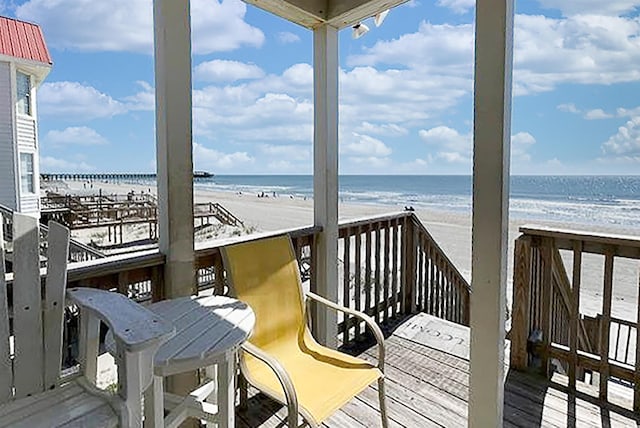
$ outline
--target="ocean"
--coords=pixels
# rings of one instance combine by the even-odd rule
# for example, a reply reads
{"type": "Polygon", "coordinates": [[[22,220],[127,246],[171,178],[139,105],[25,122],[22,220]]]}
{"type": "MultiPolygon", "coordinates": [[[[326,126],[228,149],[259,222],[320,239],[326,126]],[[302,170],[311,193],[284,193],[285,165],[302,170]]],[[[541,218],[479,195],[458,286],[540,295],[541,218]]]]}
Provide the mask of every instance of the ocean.
{"type": "MultiPolygon", "coordinates": [[[[576,223],[627,227],[640,227],[640,176],[512,176],[510,190],[510,214],[511,218],[547,220],[576,223]]],[[[342,202],[366,204],[382,204],[401,209],[407,206],[425,208],[447,212],[471,213],[471,176],[441,176],[435,175],[413,176],[363,175],[341,175],[339,179],[339,197],[342,202]]],[[[264,192],[270,196],[275,192],[279,196],[311,198],[313,193],[312,176],[306,175],[217,175],[211,178],[196,181],[196,186],[205,189],[258,194],[264,192]]]]}

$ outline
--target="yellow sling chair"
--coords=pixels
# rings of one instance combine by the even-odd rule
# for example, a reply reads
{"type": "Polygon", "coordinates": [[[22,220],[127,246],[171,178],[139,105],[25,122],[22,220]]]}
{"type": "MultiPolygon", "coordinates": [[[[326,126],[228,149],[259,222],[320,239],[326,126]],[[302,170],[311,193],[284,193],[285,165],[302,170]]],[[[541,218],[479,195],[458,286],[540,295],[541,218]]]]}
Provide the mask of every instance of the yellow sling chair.
{"type": "Polygon", "coordinates": [[[232,294],[252,306],[256,316],[256,324],[252,337],[243,346],[240,361],[241,371],[250,384],[288,407],[288,427],[298,427],[298,411],[311,427],[316,427],[377,379],[383,428],[387,426],[384,386],[384,338],[380,329],[372,319],[365,314],[343,307],[312,293],[303,293],[298,265],[289,236],[280,236],[228,246],[221,250],[232,294]],[[330,308],[361,318],[372,330],[378,343],[379,354],[377,367],[361,359],[319,345],[312,336],[306,323],[305,302],[308,298],[330,308]]]}

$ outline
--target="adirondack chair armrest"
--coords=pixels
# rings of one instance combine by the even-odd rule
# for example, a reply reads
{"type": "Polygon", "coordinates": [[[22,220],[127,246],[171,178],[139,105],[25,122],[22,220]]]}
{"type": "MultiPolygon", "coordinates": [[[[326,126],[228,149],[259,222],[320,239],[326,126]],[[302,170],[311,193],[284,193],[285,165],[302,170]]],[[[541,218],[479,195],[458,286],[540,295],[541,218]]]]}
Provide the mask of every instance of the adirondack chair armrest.
{"type": "Polygon", "coordinates": [[[289,375],[279,361],[258,347],[248,342],[246,342],[241,345],[242,350],[266,364],[275,374],[283,389],[285,396],[288,412],[288,427],[298,427],[298,404],[297,395],[291,379],[289,375]]]}
{"type": "Polygon", "coordinates": [[[364,321],[366,325],[370,328],[376,340],[378,347],[378,368],[384,373],[385,355],[385,342],[384,335],[376,322],[369,316],[362,312],[339,305],[323,297],[311,292],[306,292],[306,297],[333,309],[350,315],[358,318],[364,321]]]}
{"type": "Polygon", "coordinates": [[[158,315],[123,295],[118,293],[95,289],[79,287],[67,289],[67,296],[82,310],[87,311],[108,326],[116,339],[116,343],[124,348],[124,352],[140,352],[158,346],[175,334],[175,329],[172,323],[168,322],[158,315]]]}

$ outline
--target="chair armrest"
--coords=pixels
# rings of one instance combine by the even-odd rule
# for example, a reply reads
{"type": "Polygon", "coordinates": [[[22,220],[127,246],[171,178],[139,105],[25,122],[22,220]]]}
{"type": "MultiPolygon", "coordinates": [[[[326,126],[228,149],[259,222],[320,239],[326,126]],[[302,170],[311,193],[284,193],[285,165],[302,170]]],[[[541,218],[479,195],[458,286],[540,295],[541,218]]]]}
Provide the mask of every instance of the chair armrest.
{"type": "Polygon", "coordinates": [[[174,326],[156,314],[123,295],[118,293],[95,289],[79,287],[67,289],[67,297],[80,308],[87,311],[106,324],[113,333],[116,339],[124,348],[125,352],[138,352],[163,342],[175,334],[174,326]]]}
{"type": "Polygon", "coordinates": [[[288,412],[288,427],[297,427],[298,421],[298,402],[296,392],[290,377],[279,361],[248,341],[241,345],[242,350],[247,353],[263,362],[274,372],[284,391],[288,412]]]}
{"type": "Polygon", "coordinates": [[[384,373],[385,351],[384,336],[380,328],[372,318],[364,313],[356,310],[339,305],[323,297],[311,292],[305,292],[307,297],[330,308],[353,316],[359,318],[364,321],[366,325],[370,328],[375,338],[378,345],[378,368],[384,373]]]}

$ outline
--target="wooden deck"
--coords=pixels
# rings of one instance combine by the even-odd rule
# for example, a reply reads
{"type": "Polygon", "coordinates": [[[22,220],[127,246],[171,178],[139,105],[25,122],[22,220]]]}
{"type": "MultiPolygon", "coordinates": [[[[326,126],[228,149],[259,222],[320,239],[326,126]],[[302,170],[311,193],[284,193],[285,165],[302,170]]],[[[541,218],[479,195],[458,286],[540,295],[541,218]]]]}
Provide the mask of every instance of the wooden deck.
{"type": "MultiPolygon", "coordinates": [[[[390,427],[467,427],[467,421],[469,369],[468,354],[469,332],[467,328],[424,314],[419,314],[398,325],[387,339],[386,388],[390,427]]],[[[640,427],[640,419],[627,409],[609,404],[605,405],[590,396],[591,391],[597,397],[597,389],[584,386],[583,391],[570,395],[565,388],[536,376],[508,370],[506,378],[504,420],[506,427],[640,427]]],[[[324,427],[380,427],[376,387],[371,386],[325,422],[324,427]]],[[[250,388],[248,410],[238,410],[237,426],[253,428],[262,427],[285,427],[286,408],[250,388]]],[[[375,361],[375,346],[359,354],[365,359],[375,361]]]]}

